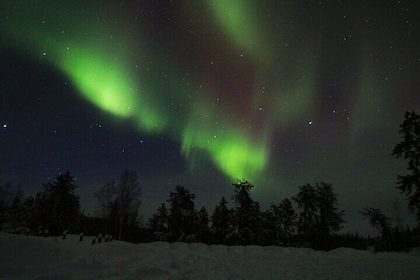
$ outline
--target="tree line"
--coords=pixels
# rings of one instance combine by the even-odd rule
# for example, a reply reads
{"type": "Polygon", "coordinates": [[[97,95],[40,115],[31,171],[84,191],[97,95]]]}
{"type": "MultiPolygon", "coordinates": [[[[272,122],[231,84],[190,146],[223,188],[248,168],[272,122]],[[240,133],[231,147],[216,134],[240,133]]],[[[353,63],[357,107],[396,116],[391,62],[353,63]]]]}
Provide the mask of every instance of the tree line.
{"type": "Polygon", "coordinates": [[[123,233],[138,228],[137,220],[139,213],[141,188],[135,171],[124,170],[121,174],[120,182],[110,181],[96,193],[98,207],[102,212],[95,216],[85,215],[80,209],[80,199],[75,192],[78,187],[75,183],[75,178],[68,172],[58,175],[56,181],[43,184],[43,188],[33,196],[25,198],[20,186],[14,188],[8,183],[0,187],[0,225],[2,230],[20,233],[57,236],[64,232],[81,233],[95,235],[102,233],[108,233],[119,239],[123,239],[123,233]]]}
{"type": "Polygon", "coordinates": [[[254,186],[248,181],[244,179],[239,179],[232,184],[234,193],[231,199],[234,207],[229,207],[229,202],[223,196],[210,216],[204,207],[197,211],[194,205],[195,195],[183,186],[176,186],[175,191],[171,192],[166,202],[161,204],[156,213],[149,219],[148,224],[156,240],[175,242],[201,242],[214,244],[237,245],[301,245],[309,242],[313,247],[324,249],[329,247],[330,238],[341,228],[344,221],[344,210],[338,210],[337,196],[333,189],[331,184],[323,183],[317,183],[313,186],[309,184],[299,187],[299,193],[290,199],[286,198],[278,204],[273,204],[265,211],[261,211],[259,202],[252,200],[251,191],[254,186]],[[293,208],[292,201],[296,202],[299,213],[293,208]]]}
{"type": "MultiPolygon", "coordinates": [[[[58,175],[56,181],[44,183],[42,190],[31,196],[25,198],[20,186],[13,187],[8,183],[0,186],[0,225],[2,230],[35,234],[59,235],[64,231],[90,234],[107,233],[121,240],[134,241],[203,242],[210,244],[243,245],[255,244],[260,245],[309,246],[318,249],[330,249],[341,246],[349,246],[360,248],[373,245],[379,250],[398,250],[406,247],[420,245],[419,227],[410,229],[392,225],[389,218],[379,208],[367,207],[360,212],[380,234],[380,238],[376,240],[364,240],[356,235],[336,235],[345,222],[345,212],[339,209],[338,198],[331,184],[322,182],[300,186],[297,194],[290,198],[286,198],[277,204],[271,204],[267,210],[262,211],[258,202],[252,199],[251,192],[254,186],[244,178],[232,183],[233,194],[230,200],[223,197],[210,215],[204,206],[197,212],[194,201],[196,196],[183,186],[176,186],[174,191],[169,194],[169,198],[158,207],[155,214],[143,226],[139,221],[139,211],[141,204],[141,187],[135,171],[123,170],[119,182],[112,180],[106,182],[95,194],[97,202],[95,216],[90,216],[81,212],[79,198],[75,193],[77,186],[69,171],[58,175]]],[[[407,160],[408,175],[398,175],[397,187],[407,198],[409,211],[416,214],[417,221],[420,225],[420,116],[412,111],[407,113],[399,131],[402,141],[395,146],[392,155],[407,160]]]]}

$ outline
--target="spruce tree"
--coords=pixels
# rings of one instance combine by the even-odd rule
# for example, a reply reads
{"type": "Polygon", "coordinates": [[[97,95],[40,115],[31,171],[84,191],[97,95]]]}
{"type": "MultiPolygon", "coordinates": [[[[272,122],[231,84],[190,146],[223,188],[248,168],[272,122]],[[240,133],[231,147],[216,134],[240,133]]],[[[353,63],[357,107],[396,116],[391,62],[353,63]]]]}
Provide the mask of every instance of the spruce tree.
{"type": "Polygon", "coordinates": [[[203,243],[208,243],[209,233],[209,216],[207,211],[205,207],[202,207],[197,213],[196,229],[197,235],[197,240],[203,243]]]}
{"type": "Polygon", "coordinates": [[[297,214],[296,214],[291,202],[288,198],[286,198],[279,204],[278,209],[280,218],[280,222],[283,235],[283,241],[286,246],[289,241],[290,237],[293,234],[296,223],[297,214]]]}
{"type": "Polygon", "coordinates": [[[341,229],[344,222],[345,222],[343,218],[344,214],[344,210],[338,211],[338,203],[337,194],[333,192],[332,184],[321,182],[320,184],[316,183],[316,194],[317,220],[317,224],[316,231],[320,247],[325,249],[327,245],[331,233],[335,232],[341,229]]]}
{"type": "Polygon", "coordinates": [[[216,238],[215,242],[219,244],[225,244],[228,231],[230,224],[230,218],[231,210],[227,208],[227,203],[228,203],[224,197],[222,197],[222,198],[218,205],[216,206],[211,218],[212,225],[211,228],[214,233],[216,238]]]}
{"type": "Polygon", "coordinates": [[[116,194],[116,200],[115,198],[116,205],[115,214],[118,215],[119,230],[118,231],[118,239],[122,240],[121,239],[124,228],[131,224],[132,225],[136,223],[139,215],[139,209],[141,205],[140,197],[142,192],[137,174],[135,171],[125,170],[121,173],[120,181],[118,184],[116,194]]]}
{"type": "Polygon", "coordinates": [[[263,244],[264,246],[273,245],[279,245],[280,239],[281,241],[282,231],[279,222],[276,216],[277,209],[278,205],[271,204],[269,208],[265,211],[261,213],[261,220],[262,234],[263,244]]]}
{"type": "Polygon", "coordinates": [[[168,239],[169,217],[169,212],[167,208],[166,207],[165,203],[162,203],[160,207],[157,209],[157,213],[153,214],[154,215],[150,218],[148,223],[151,228],[154,235],[157,240],[162,241],[167,241],[168,239]]]}
{"type": "Polygon", "coordinates": [[[408,161],[407,168],[410,174],[404,175],[398,175],[397,188],[407,196],[409,204],[408,205],[409,209],[412,213],[416,213],[418,223],[420,224],[420,116],[413,111],[405,113],[405,119],[401,125],[399,133],[403,140],[394,147],[392,155],[394,155],[397,159],[401,157],[408,161]]]}
{"type": "Polygon", "coordinates": [[[380,250],[381,250],[383,246],[384,246],[387,251],[389,248],[390,237],[391,231],[391,220],[389,217],[382,213],[380,209],[372,207],[367,207],[369,208],[365,208],[363,212],[359,212],[368,219],[371,226],[379,230],[381,234],[381,240],[382,246],[378,246],[380,247],[375,249],[380,250]]]}
{"type": "Polygon", "coordinates": [[[228,237],[231,243],[243,245],[252,244],[256,244],[261,241],[263,234],[261,228],[261,213],[259,203],[253,201],[250,196],[250,190],[254,187],[251,183],[244,179],[238,179],[236,183],[232,183],[234,190],[233,200],[237,206],[234,209],[232,213],[232,224],[233,228],[230,232],[228,237]]]}
{"type": "Polygon", "coordinates": [[[22,230],[22,227],[26,227],[24,219],[24,213],[22,204],[24,195],[20,185],[15,188],[14,189],[10,183],[7,183],[3,186],[0,185],[0,228],[6,228],[14,232],[18,232],[22,230]]]}
{"type": "Polygon", "coordinates": [[[289,241],[290,237],[294,230],[296,223],[297,214],[296,214],[291,202],[289,199],[284,199],[279,205],[271,204],[267,214],[268,216],[268,222],[265,223],[269,226],[270,234],[270,238],[274,239],[271,243],[276,245],[281,244],[287,245],[289,241]]]}
{"type": "Polygon", "coordinates": [[[97,199],[97,205],[95,206],[97,213],[102,220],[103,218],[104,224],[104,232],[112,233],[118,221],[118,218],[115,212],[115,205],[116,201],[117,189],[118,185],[114,180],[110,180],[103,185],[96,193],[95,191],[95,196],[97,199]]]}
{"type": "Polygon", "coordinates": [[[298,208],[301,209],[301,213],[299,214],[298,223],[298,230],[300,235],[303,240],[307,242],[311,240],[313,236],[313,232],[316,222],[316,192],[314,187],[309,184],[299,187],[300,191],[297,195],[292,198],[298,205],[298,208]]]}
{"type": "Polygon", "coordinates": [[[168,200],[166,200],[170,203],[169,222],[169,230],[171,237],[171,241],[181,241],[188,242],[196,240],[196,212],[195,207],[194,200],[196,196],[183,186],[176,186],[175,192],[171,192],[168,200]]]}
{"type": "Polygon", "coordinates": [[[50,183],[52,182],[45,183],[42,191],[37,196],[39,211],[39,214],[45,215],[42,219],[44,223],[42,227],[49,230],[50,234],[55,235],[59,235],[65,230],[69,230],[79,225],[80,213],[80,207],[79,198],[75,193],[76,188],[78,187],[75,183],[75,179],[71,176],[69,170],[64,174],[59,174],[56,182],[50,183]]]}

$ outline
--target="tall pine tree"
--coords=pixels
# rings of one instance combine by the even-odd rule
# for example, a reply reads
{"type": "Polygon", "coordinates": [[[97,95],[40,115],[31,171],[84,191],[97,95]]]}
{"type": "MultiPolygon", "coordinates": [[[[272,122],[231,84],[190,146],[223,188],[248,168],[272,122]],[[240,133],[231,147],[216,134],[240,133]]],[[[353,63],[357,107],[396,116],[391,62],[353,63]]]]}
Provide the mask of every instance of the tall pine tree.
{"type": "Polygon", "coordinates": [[[207,211],[205,207],[202,207],[197,213],[196,229],[197,235],[197,241],[199,241],[203,243],[208,243],[209,239],[209,216],[207,211]]]}
{"type": "Polygon", "coordinates": [[[341,229],[343,223],[345,222],[343,218],[344,214],[344,211],[338,210],[338,202],[337,195],[333,190],[332,185],[327,183],[322,182],[320,183],[316,183],[315,188],[309,184],[300,187],[300,191],[293,199],[301,210],[298,222],[298,228],[302,241],[309,242],[321,249],[327,249],[329,242],[332,233],[341,229]]]}
{"type": "Polygon", "coordinates": [[[75,193],[75,191],[78,186],[74,183],[75,179],[71,176],[69,170],[64,174],[59,174],[56,182],[50,183],[52,182],[45,183],[42,192],[37,197],[40,214],[44,215],[46,216],[42,218],[44,222],[43,227],[49,230],[50,234],[55,235],[59,235],[65,230],[70,230],[78,226],[80,219],[80,207],[79,198],[75,193]]]}
{"type": "Polygon", "coordinates": [[[176,186],[175,192],[171,192],[168,201],[170,203],[169,224],[169,230],[171,238],[171,241],[182,241],[187,242],[196,241],[196,216],[197,214],[195,208],[194,200],[196,196],[183,186],[176,186]]]}
{"type": "Polygon", "coordinates": [[[299,214],[298,223],[298,231],[302,239],[307,242],[311,240],[313,236],[313,232],[316,222],[316,192],[314,187],[309,184],[299,187],[300,191],[297,195],[292,198],[298,205],[298,208],[301,209],[301,213],[299,214]]]}
{"type": "Polygon", "coordinates": [[[118,222],[118,218],[115,211],[116,207],[117,184],[114,180],[110,180],[104,184],[104,186],[100,188],[96,193],[95,191],[95,196],[97,199],[96,211],[99,216],[104,222],[103,231],[107,233],[114,234],[115,236],[116,232],[114,230],[118,222]]]}
{"type": "Polygon", "coordinates": [[[141,205],[141,201],[140,199],[142,192],[139,180],[136,172],[125,169],[121,174],[120,179],[118,186],[116,199],[118,215],[119,219],[119,225],[118,240],[122,238],[123,229],[129,225],[136,225],[139,214],[139,209],[141,205]]]}
{"type": "Polygon", "coordinates": [[[259,203],[253,201],[250,196],[250,190],[254,187],[251,183],[244,179],[238,179],[236,183],[232,183],[234,190],[233,200],[237,206],[234,209],[232,213],[232,227],[228,237],[231,243],[243,245],[254,244],[258,243],[262,237],[261,222],[261,213],[259,203]]]}
{"type": "Polygon", "coordinates": [[[326,249],[328,244],[329,239],[332,233],[337,231],[341,229],[344,222],[345,222],[343,218],[344,214],[343,210],[338,211],[338,203],[337,194],[333,192],[332,184],[322,182],[320,183],[316,183],[316,196],[317,218],[318,216],[317,222],[316,231],[318,239],[318,243],[321,248],[326,249]]]}
{"type": "Polygon", "coordinates": [[[420,116],[413,111],[405,113],[405,119],[401,125],[399,133],[403,140],[395,146],[392,154],[397,158],[401,157],[408,161],[408,165],[407,168],[410,174],[404,175],[398,175],[397,188],[408,197],[409,204],[408,206],[410,211],[417,214],[417,221],[420,225],[420,116]]]}
{"type": "Polygon", "coordinates": [[[150,218],[148,223],[151,228],[155,238],[160,241],[168,241],[169,218],[169,212],[167,208],[166,207],[165,203],[162,203],[155,214],[150,218]]]}
{"type": "Polygon", "coordinates": [[[214,233],[216,238],[215,242],[219,244],[225,244],[228,231],[230,224],[230,220],[231,210],[227,208],[227,203],[228,203],[224,197],[222,197],[222,198],[218,205],[216,206],[211,218],[212,225],[211,228],[214,233]]]}
{"type": "Polygon", "coordinates": [[[290,200],[286,198],[279,204],[278,209],[278,213],[279,215],[282,232],[283,241],[286,246],[289,241],[290,237],[293,233],[295,228],[297,215],[294,210],[292,204],[290,200]]]}

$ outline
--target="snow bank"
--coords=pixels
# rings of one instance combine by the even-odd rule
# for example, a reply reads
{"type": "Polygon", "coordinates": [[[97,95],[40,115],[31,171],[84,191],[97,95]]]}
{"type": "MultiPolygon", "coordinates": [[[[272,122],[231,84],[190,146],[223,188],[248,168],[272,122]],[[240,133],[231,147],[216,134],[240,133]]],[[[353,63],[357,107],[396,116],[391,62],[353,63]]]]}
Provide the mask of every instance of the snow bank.
{"type": "Polygon", "coordinates": [[[238,246],[206,245],[198,243],[172,243],[158,242],[137,245],[118,241],[91,245],[92,237],[85,237],[84,242],[79,242],[77,235],[69,235],[66,240],[56,237],[47,238],[6,234],[0,232],[0,279],[195,279],[416,279],[420,274],[420,250],[404,253],[372,253],[345,248],[340,248],[330,252],[322,252],[304,248],[293,248],[249,246],[238,246]]]}

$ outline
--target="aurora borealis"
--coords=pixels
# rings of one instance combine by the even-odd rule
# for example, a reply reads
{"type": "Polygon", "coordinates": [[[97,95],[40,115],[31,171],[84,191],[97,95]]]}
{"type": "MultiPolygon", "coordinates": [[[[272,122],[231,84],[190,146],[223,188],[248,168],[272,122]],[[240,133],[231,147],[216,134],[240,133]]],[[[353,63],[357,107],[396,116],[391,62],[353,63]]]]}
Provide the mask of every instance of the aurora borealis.
{"type": "Polygon", "coordinates": [[[117,177],[123,168],[136,169],[143,181],[145,216],[152,212],[175,184],[184,184],[197,194],[198,202],[211,208],[224,195],[229,197],[229,183],[236,178],[247,178],[256,185],[255,195],[264,205],[294,194],[299,185],[321,181],[331,182],[336,188],[349,220],[356,219],[358,208],[367,206],[388,207],[389,200],[399,194],[393,189],[397,174],[404,171],[404,164],[389,156],[398,139],[398,127],[406,110],[418,109],[419,67],[417,8],[416,1],[352,3],[348,1],[255,1],[246,0],[159,1],[3,1],[0,5],[0,24],[2,76],[0,121],[3,125],[0,150],[4,156],[0,172],[0,181],[21,182],[30,192],[61,170],[70,169],[86,189],[84,194],[92,193],[111,176],[117,177]]]}

